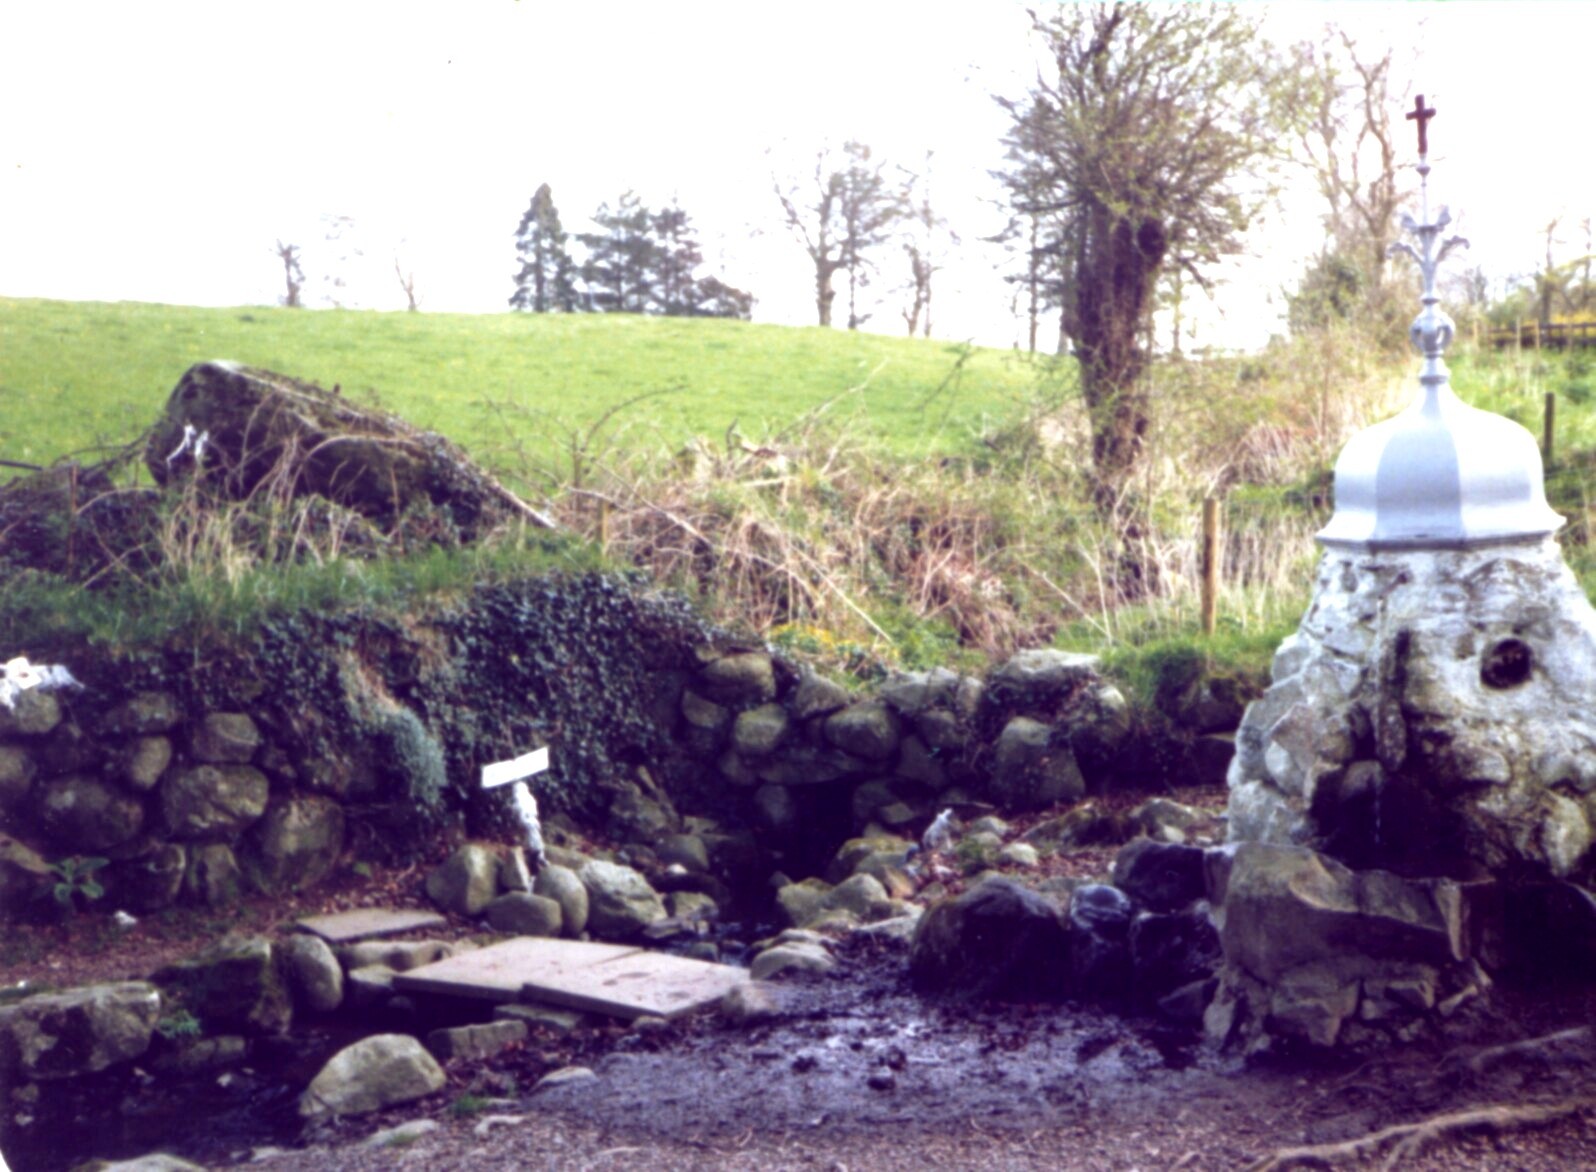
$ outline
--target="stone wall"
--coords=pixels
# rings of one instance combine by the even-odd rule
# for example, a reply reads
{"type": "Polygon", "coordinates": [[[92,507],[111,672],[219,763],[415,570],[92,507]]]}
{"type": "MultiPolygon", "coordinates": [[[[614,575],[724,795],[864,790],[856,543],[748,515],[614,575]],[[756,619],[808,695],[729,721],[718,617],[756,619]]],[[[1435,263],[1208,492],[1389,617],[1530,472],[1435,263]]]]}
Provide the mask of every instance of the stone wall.
{"type": "Polygon", "coordinates": [[[752,833],[773,864],[796,876],[818,872],[844,839],[873,827],[917,835],[940,807],[983,799],[1007,810],[1039,809],[1138,776],[1147,759],[1123,696],[1097,674],[1092,657],[1049,651],[1023,652],[982,680],[943,670],[898,675],[863,693],[706,627],[679,598],[612,577],[588,575],[485,586],[470,597],[402,616],[363,612],[270,619],[246,641],[175,639],[166,647],[117,652],[58,645],[23,649],[36,661],[65,663],[85,687],[25,694],[13,712],[0,710],[0,901],[8,913],[48,904],[63,859],[102,858],[106,904],[145,912],[176,902],[223,905],[245,889],[280,890],[317,884],[346,857],[424,857],[468,835],[515,842],[520,834],[502,793],[481,790],[479,766],[549,743],[554,766],[534,783],[545,814],[648,853],[687,828],[752,833]]]}

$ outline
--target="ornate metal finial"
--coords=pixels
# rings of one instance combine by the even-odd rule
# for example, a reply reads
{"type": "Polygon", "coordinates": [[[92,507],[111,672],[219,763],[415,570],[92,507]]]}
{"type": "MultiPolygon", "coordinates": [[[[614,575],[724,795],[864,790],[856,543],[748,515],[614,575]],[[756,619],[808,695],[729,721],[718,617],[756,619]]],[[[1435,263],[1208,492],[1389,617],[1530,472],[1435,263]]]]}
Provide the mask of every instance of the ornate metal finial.
{"type": "Polygon", "coordinates": [[[1355,435],[1345,446],[1335,466],[1335,513],[1317,538],[1328,548],[1366,552],[1390,550],[1459,550],[1513,542],[1539,542],[1554,533],[1564,522],[1546,503],[1542,462],[1535,438],[1519,424],[1465,404],[1451,389],[1442,355],[1456,327],[1439,307],[1434,283],[1437,267],[1452,249],[1467,242],[1457,237],[1440,239],[1451,217],[1445,208],[1431,221],[1426,187],[1429,173],[1427,123],[1437,113],[1419,97],[1408,117],[1419,130],[1420,218],[1402,217],[1403,225],[1416,244],[1393,244],[1391,252],[1412,256],[1423,274],[1423,307],[1409,334],[1424,358],[1420,392],[1408,409],[1355,435]]]}
{"type": "Polygon", "coordinates": [[[1419,382],[1428,390],[1447,383],[1447,370],[1441,357],[1455,335],[1455,324],[1438,305],[1435,283],[1436,270],[1454,248],[1469,246],[1465,238],[1453,236],[1441,241],[1440,234],[1451,221],[1450,212],[1443,204],[1435,220],[1430,221],[1427,184],[1429,175],[1427,125],[1437,112],[1433,107],[1426,107],[1422,93],[1415,98],[1415,107],[1405,118],[1417,122],[1420,161],[1417,169],[1421,178],[1420,220],[1404,214],[1401,221],[1404,230],[1418,239],[1419,248],[1403,243],[1391,244],[1387,255],[1407,255],[1418,264],[1423,278],[1422,309],[1410,328],[1410,340],[1426,360],[1419,382]]]}

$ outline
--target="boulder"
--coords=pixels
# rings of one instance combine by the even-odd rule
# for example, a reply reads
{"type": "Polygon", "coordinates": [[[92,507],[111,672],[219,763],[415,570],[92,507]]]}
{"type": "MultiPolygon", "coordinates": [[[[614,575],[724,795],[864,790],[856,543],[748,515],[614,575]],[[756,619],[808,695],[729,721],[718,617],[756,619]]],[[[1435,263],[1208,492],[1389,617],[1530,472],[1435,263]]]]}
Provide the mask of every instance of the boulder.
{"type": "Polygon", "coordinates": [[[1268,984],[1301,965],[1351,956],[1438,965],[1465,960],[1467,949],[1466,903],[1457,884],[1446,880],[1406,880],[1385,871],[1356,872],[1307,848],[1247,842],[1236,848],[1224,894],[1222,936],[1226,960],[1268,984]]]}
{"type": "Polygon", "coordinates": [[[299,1101],[299,1115],[305,1119],[363,1114],[427,1096],[443,1088],[447,1080],[443,1070],[417,1039],[407,1035],[389,1034],[369,1037],[338,1052],[313,1079],[299,1101]]]}
{"type": "Polygon", "coordinates": [[[250,716],[244,713],[214,712],[207,714],[190,729],[189,752],[194,761],[212,764],[248,764],[253,758],[263,739],[258,727],[250,716]]]}
{"type": "Polygon", "coordinates": [[[117,777],[131,789],[142,792],[154,789],[172,762],[173,750],[171,739],[163,735],[135,736],[113,755],[113,766],[117,777]]]}
{"type": "Polygon", "coordinates": [[[590,904],[587,888],[576,872],[567,867],[549,863],[540,870],[534,882],[534,893],[551,899],[560,905],[562,934],[569,938],[579,937],[587,928],[590,904]]]}
{"type": "Polygon", "coordinates": [[[196,844],[188,848],[188,858],[183,880],[183,890],[188,900],[213,908],[227,906],[237,901],[242,893],[243,875],[231,848],[223,843],[196,844]]]}
{"type": "Polygon", "coordinates": [[[1072,751],[1065,739],[1055,736],[1052,727],[1027,717],[1017,716],[1008,721],[1000,734],[995,748],[990,789],[993,798],[1008,808],[1021,811],[1042,809],[1060,802],[1077,800],[1085,794],[1085,782],[1072,751]]]}
{"type": "Polygon", "coordinates": [[[827,909],[826,898],[831,890],[831,885],[818,878],[809,878],[797,883],[788,883],[780,887],[776,894],[777,902],[788,923],[795,927],[804,927],[816,919],[827,909]]]}
{"type": "Polygon", "coordinates": [[[1070,943],[1059,908],[1041,895],[1009,880],[999,878],[980,883],[956,897],[938,902],[921,917],[910,948],[910,977],[917,990],[966,996],[1028,1000],[1061,998],[1069,993],[1070,943]]]}
{"type": "Polygon", "coordinates": [[[738,752],[755,757],[768,756],[787,738],[792,720],[779,704],[769,703],[739,713],[734,722],[732,732],[732,745],[738,752]]]}
{"type": "Polygon", "coordinates": [[[1095,655],[1048,649],[1034,649],[1018,652],[991,674],[989,681],[991,690],[1002,694],[1005,699],[1025,705],[1043,702],[1097,681],[1100,658],[1095,655]]]}
{"type": "Polygon", "coordinates": [[[262,937],[239,940],[225,940],[194,957],[163,968],[152,977],[156,984],[171,991],[203,1024],[209,1033],[240,1032],[254,1034],[278,1034],[286,1031],[291,1019],[292,1001],[272,943],[262,937]]]}
{"type": "Polygon", "coordinates": [[[723,656],[708,663],[700,670],[706,689],[715,700],[734,705],[768,702],[776,697],[776,686],[773,662],[769,654],[761,652],[742,652],[723,656]]]}
{"type": "Polygon", "coordinates": [[[830,883],[840,883],[858,871],[869,860],[878,856],[902,866],[912,845],[906,838],[886,834],[857,837],[847,840],[840,846],[826,870],[824,878],[830,883]]]}
{"type": "Polygon", "coordinates": [[[1155,841],[1146,837],[1133,840],[1118,852],[1114,861],[1112,877],[1113,884],[1147,908],[1161,912],[1176,911],[1206,896],[1205,852],[1197,847],[1155,841]]]}
{"type": "Polygon", "coordinates": [[[19,1081],[68,1078],[100,1071],[119,1063],[141,1057],[148,1049],[161,1012],[162,999],[156,986],[145,982],[122,982],[81,987],[58,993],[40,993],[0,1008],[0,1085],[10,1085],[14,1074],[19,1081]]]}
{"type": "Polygon", "coordinates": [[[1461,999],[1489,983],[1472,955],[1478,941],[1502,938],[1503,926],[1490,920],[1502,910],[1489,892],[1438,879],[1405,879],[1385,871],[1355,871],[1307,848],[1244,842],[1231,850],[1227,876],[1211,865],[1211,888],[1216,874],[1222,879],[1224,898],[1220,935],[1225,958],[1219,990],[1205,1014],[1205,1029],[1219,1042],[1241,1037],[1248,1047],[1262,1048],[1279,1038],[1324,1047],[1343,1043],[1349,1023],[1375,1023],[1398,1034],[1444,995],[1461,999]]]}
{"type": "Polygon", "coordinates": [[[661,863],[667,865],[679,865],[694,874],[708,874],[711,869],[709,850],[704,838],[697,834],[673,834],[667,836],[657,844],[656,853],[661,863]]]}
{"type": "Polygon", "coordinates": [[[182,711],[175,696],[165,692],[146,691],[136,693],[111,709],[101,721],[102,733],[115,736],[138,736],[166,733],[175,728],[182,718],[182,711]]]}
{"type": "Polygon", "coordinates": [[[891,757],[896,752],[901,736],[901,728],[897,717],[886,705],[878,701],[864,701],[845,708],[826,718],[823,725],[824,735],[828,743],[852,756],[869,761],[881,761],[891,757]]]}
{"type": "Polygon", "coordinates": [[[635,782],[620,780],[605,787],[604,804],[608,829],[618,839],[632,843],[649,844],[668,834],[675,832],[680,826],[680,816],[664,793],[648,792],[635,782]]]}
{"type": "Polygon", "coordinates": [[[11,745],[0,745],[0,814],[22,805],[28,795],[37,771],[37,766],[31,754],[19,747],[11,745]]]}
{"type": "Polygon", "coordinates": [[[1115,887],[1103,884],[1086,884],[1073,889],[1067,917],[1070,940],[1069,960],[1073,985],[1078,995],[1095,1000],[1121,1001],[1130,994],[1131,954],[1129,934],[1134,908],[1128,896],[1115,887]]]}
{"type": "Polygon", "coordinates": [[[560,903],[548,897],[522,892],[509,892],[490,901],[483,910],[489,925],[497,931],[524,936],[557,936],[561,934],[562,922],[562,911],[560,903]]]}
{"type": "Polygon", "coordinates": [[[947,788],[949,781],[948,768],[941,755],[932,751],[920,734],[911,734],[903,739],[900,745],[898,762],[895,771],[896,776],[915,783],[926,791],[939,792],[947,788]]]}
{"type": "Polygon", "coordinates": [[[158,789],[163,820],[171,836],[181,840],[221,839],[234,837],[254,823],[265,811],[269,796],[269,781],[261,771],[246,765],[198,765],[168,773],[158,789]]]}
{"type": "Polygon", "coordinates": [[[55,693],[39,688],[29,688],[16,697],[11,707],[0,705],[0,736],[40,737],[54,731],[64,718],[60,703],[55,693]]]}
{"type": "Polygon", "coordinates": [[[342,807],[325,797],[311,796],[287,800],[270,806],[254,830],[257,880],[264,891],[302,890],[320,883],[339,862],[344,844],[345,819],[342,807]]]}
{"type": "Polygon", "coordinates": [[[91,776],[72,774],[43,781],[35,787],[35,810],[41,829],[53,840],[71,853],[88,853],[104,851],[126,843],[138,834],[145,822],[144,804],[139,798],[113,783],[91,776]]]}
{"type": "Polygon", "coordinates": [[[802,672],[791,702],[792,716],[801,721],[830,714],[846,706],[851,698],[847,689],[840,684],[817,674],[806,668],[802,672]]]}
{"type": "Polygon", "coordinates": [[[526,1040],[529,1031],[525,1021],[502,1019],[491,1022],[431,1030],[427,1035],[426,1048],[440,1063],[458,1059],[481,1059],[491,1057],[510,1047],[526,1040]]]}
{"type": "Polygon", "coordinates": [[[525,517],[547,527],[549,523],[475,466],[457,446],[435,433],[421,431],[402,420],[301,380],[229,362],[211,361],[194,365],[183,375],[146,442],[145,463],[161,487],[178,478],[197,476],[212,490],[241,500],[253,498],[268,479],[293,484],[296,494],[321,496],[385,529],[406,517],[438,513],[431,530],[451,530],[468,542],[504,521],[525,517]],[[211,455],[200,468],[187,458],[168,462],[189,426],[207,435],[211,455]]]}
{"type": "Polygon", "coordinates": [[[479,844],[465,844],[453,852],[445,862],[428,875],[424,885],[428,896],[443,910],[459,915],[477,916],[497,892],[498,856],[489,848],[479,844]]]}
{"type": "Polygon", "coordinates": [[[836,962],[824,945],[793,942],[765,949],[756,955],[750,965],[750,975],[753,981],[760,982],[770,980],[786,972],[830,973],[836,966],[836,962]]]}
{"type": "Polygon", "coordinates": [[[1144,913],[1135,917],[1131,923],[1128,935],[1132,973],[1132,992],[1138,1004],[1149,1007],[1181,988],[1213,978],[1222,960],[1222,951],[1218,932],[1206,911],[1193,910],[1167,913],[1144,913]]]}
{"type": "Polygon", "coordinates": [[[315,1013],[327,1013],[336,1010],[342,1004],[344,993],[343,969],[329,944],[321,938],[307,934],[295,934],[284,941],[279,947],[295,1004],[315,1013]]]}
{"type": "Polygon", "coordinates": [[[640,873],[630,867],[595,859],[584,865],[578,875],[589,897],[588,929],[595,935],[605,939],[626,940],[639,934],[650,924],[668,917],[660,896],[640,873]]]}
{"type": "Polygon", "coordinates": [[[792,786],[822,784],[838,780],[868,768],[868,763],[838,749],[807,745],[793,745],[767,762],[760,765],[754,772],[758,779],[773,784],[792,786]]]}
{"type": "Polygon", "coordinates": [[[337,951],[338,960],[347,971],[370,966],[380,966],[396,972],[406,972],[454,955],[461,946],[438,940],[377,940],[357,942],[341,946],[337,951]]]}
{"type": "Polygon", "coordinates": [[[731,713],[727,708],[690,691],[684,691],[681,701],[682,714],[690,726],[713,733],[718,733],[724,730],[731,720],[731,713]]]}

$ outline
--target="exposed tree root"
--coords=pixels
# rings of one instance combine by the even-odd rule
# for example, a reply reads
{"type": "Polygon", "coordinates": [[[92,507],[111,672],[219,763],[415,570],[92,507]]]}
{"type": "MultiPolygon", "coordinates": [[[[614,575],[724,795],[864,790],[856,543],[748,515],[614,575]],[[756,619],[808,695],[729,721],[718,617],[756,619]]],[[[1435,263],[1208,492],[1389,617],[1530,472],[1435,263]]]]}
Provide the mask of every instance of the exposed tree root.
{"type": "Polygon", "coordinates": [[[1484,1075],[1507,1065],[1548,1067],[1588,1061],[1593,1040],[1591,1027],[1586,1026],[1568,1029],[1537,1037],[1495,1046],[1473,1052],[1465,1057],[1450,1057],[1444,1065],[1449,1074],[1464,1072],[1473,1075],[1484,1075]]]}
{"type": "Polygon", "coordinates": [[[1393,1169],[1402,1158],[1415,1155],[1427,1145],[1468,1134],[1499,1134],[1546,1125],[1596,1107],[1596,1099],[1583,1097],[1544,1104],[1497,1104],[1437,1115],[1412,1123],[1391,1126],[1355,1139],[1336,1143],[1280,1149],[1248,1167],[1248,1172],[1281,1172],[1286,1169],[1330,1167],[1360,1161],[1388,1153],[1382,1168],[1393,1169]]]}

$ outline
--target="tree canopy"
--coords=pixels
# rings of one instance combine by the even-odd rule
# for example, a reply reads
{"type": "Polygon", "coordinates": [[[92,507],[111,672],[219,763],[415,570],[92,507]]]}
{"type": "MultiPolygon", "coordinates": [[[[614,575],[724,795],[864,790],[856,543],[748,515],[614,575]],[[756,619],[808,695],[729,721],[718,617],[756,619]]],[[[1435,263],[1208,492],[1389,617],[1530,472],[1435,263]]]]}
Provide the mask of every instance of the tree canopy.
{"type": "Polygon", "coordinates": [[[1092,422],[1095,495],[1100,507],[1114,508],[1140,458],[1149,421],[1147,391],[1141,384],[1157,279],[1174,266],[1206,286],[1205,266],[1238,249],[1243,233],[1267,191],[1257,165],[1273,155],[1283,112],[1280,65],[1259,39],[1254,18],[1235,7],[1098,3],[1065,5],[1034,20],[1052,63],[1023,97],[998,99],[1009,114],[1007,190],[1015,213],[1045,219],[1060,273],[1063,330],[1073,345],[1092,422]]]}

